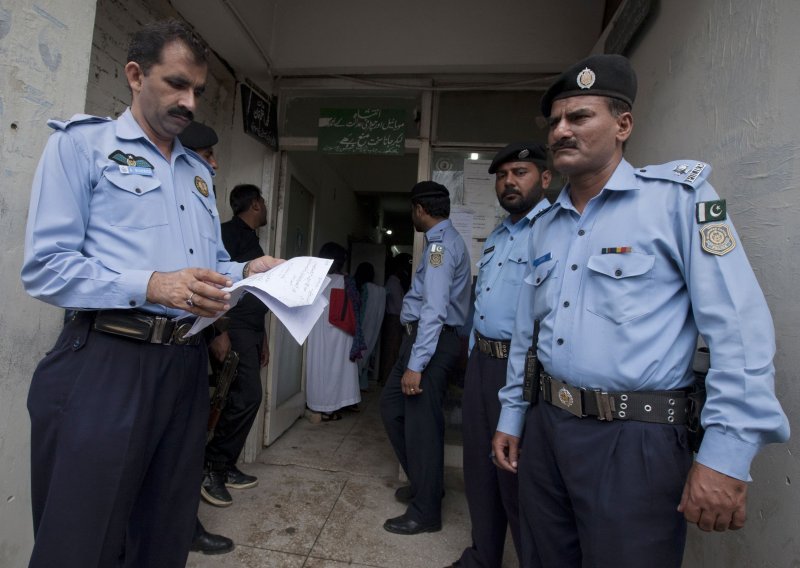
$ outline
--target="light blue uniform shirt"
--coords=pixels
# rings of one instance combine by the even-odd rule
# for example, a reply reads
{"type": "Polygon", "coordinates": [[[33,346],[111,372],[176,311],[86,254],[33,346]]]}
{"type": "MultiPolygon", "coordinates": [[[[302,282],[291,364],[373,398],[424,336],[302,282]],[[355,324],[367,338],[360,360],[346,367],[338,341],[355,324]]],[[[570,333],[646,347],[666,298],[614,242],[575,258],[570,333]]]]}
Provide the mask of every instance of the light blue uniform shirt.
{"type": "Polygon", "coordinates": [[[711,166],[690,159],[636,169],[623,159],[604,188],[579,215],[571,202],[567,185],[552,208],[533,222],[530,244],[530,268],[520,296],[505,387],[500,392],[502,411],[497,430],[519,437],[527,405],[522,398],[525,353],[531,344],[534,318],[540,320],[538,355],[546,372],[573,385],[610,391],[665,390],[687,387],[694,381],[691,367],[699,333],[710,347],[711,363],[706,382],[708,398],[700,420],[707,431],[696,460],[717,471],[742,480],[749,480],[749,467],[760,446],[788,439],[789,424],[774,394],[774,331],[769,309],[730,219],[719,221],[736,246],[724,255],[711,254],[701,248],[701,231],[707,223],[699,223],[697,204],[720,199],[706,179],[711,166]],[[615,255],[602,249],[631,246],[631,251],[615,255]]]}
{"type": "MultiPolygon", "coordinates": [[[[493,339],[507,341],[511,339],[517,307],[517,300],[522,282],[528,266],[530,222],[537,213],[551,205],[546,199],[541,199],[526,216],[513,223],[508,216],[492,231],[486,240],[481,258],[477,265],[479,269],[475,291],[475,307],[472,328],[485,337],[493,339]]],[[[470,334],[470,351],[474,345],[475,339],[474,334],[470,334]]]]}
{"type": "Polygon", "coordinates": [[[402,323],[419,322],[416,338],[407,367],[411,371],[422,372],[434,354],[443,323],[458,328],[465,323],[470,301],[471,272],[469,255],[465,243],[450,221],[446,218],[425,233],[425,249],[414,276],[411,287],[404,297],[400,319],[402,323]]]}
{"type": "Polygon", "coordinates": [[[235,281],[241,278],[243,263],[232,263],[222,243],[218,213],[212,187],[212,172],[197,155],[187,150],[175,139],[169,162],[148,138],[127,109],[117,120],[80,115],[67,122],[49,121],[49,125],[56,130],[49,138],[34,178],[26,234],[22,281],[28,293],[34,297],[62,308],[81,309],[138,308],[148,312],[177,316],[186,312],[146,302],[147,285],[153,271],[168,272],[192,267],[211,268],[235,281]],[[127,167],[110,158],[117,151],[138,159],[139,167],[127,167]]]}

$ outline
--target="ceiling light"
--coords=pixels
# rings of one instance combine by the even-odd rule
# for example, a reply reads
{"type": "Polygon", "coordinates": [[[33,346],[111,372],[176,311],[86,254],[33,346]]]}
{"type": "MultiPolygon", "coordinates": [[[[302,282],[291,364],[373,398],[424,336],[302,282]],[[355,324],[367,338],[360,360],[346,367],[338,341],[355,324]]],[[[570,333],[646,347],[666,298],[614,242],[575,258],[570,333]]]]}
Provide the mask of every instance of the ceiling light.
{"type": "Polygon", "coordinates": [[[471,153],[470,155],[470,159],[473,160],[478,160],[479,158],[479,154],[477,153],[471,153]]]}

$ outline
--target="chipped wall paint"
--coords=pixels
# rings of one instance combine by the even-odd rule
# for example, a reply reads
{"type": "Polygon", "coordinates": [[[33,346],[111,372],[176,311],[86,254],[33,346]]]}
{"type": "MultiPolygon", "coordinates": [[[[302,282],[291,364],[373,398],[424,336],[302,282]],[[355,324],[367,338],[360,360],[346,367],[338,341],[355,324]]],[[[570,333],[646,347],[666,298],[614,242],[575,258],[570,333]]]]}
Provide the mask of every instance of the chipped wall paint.
{"type": "MultiPolygon", "coordinates": [[[[800,164],[798,160],[800,121],[797,105],[800,83],[797,30],[800,25],[800,4],[794,0],[766,0],[736,3],[728,0],[672,0],[660,3],[656,15],[630,54],[639,77],[639,92],[634,110],[636,127],[628,149],[629,159],[638,166],[678,159],[699,159],[714,166],[710,180],[720,195],[728,201],[728,210],[770,305],[777,333],[776,390],[796,433],[800,394],[796,384],[800,359],[798,344],[800,313],[796,283],[800,278],[800,164]]],[[[767,447],[755,460],[749,494],[747,527],[741,531],[724,534],[704,534],[690,527],[685,568],[769,567],[800,566],[800,535],[797,530],[800,506],[797,434],[788,444],[767,447]]]]}
{"type": "Polygon", "coordinates": [[[23,0],[0,0],[0,165],[1,190],[0,195],[0,290],[0,312],[4,326],[0,338],[0,566],[11,568],[26,567],[32,544],[29,471],[29,420],[26,407],[28,386],[35,365],[55,339],[63,312],[28,297],[24,292],[19,278],[31,181],[43,147],[50,131],[44,121],[52,116],[66,116],[83,109],[95,7],[95,0],[38,0],[34,3],[23,0]]]}

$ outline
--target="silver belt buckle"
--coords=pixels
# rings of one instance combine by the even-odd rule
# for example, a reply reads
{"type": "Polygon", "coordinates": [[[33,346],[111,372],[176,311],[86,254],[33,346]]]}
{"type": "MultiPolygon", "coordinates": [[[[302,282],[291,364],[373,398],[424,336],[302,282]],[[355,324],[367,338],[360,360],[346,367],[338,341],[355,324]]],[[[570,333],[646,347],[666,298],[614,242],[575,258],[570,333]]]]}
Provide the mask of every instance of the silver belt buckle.
{"type": "Polygon", "coordinates": [[[189,343],[194,338],[190,337],[186,337],[186,332],[187,334],[193,325],[190,323],[183,323],[176,325],[171,338],[171,343],[179,345],[183,345],[189,343]]]}
{"type": "Polygon", "coordinates": [[[551,404],[564,410],[580,418],[584,418],[583,409],[582,389],[569,385],[551,377],[550,382],[551,404]]]}

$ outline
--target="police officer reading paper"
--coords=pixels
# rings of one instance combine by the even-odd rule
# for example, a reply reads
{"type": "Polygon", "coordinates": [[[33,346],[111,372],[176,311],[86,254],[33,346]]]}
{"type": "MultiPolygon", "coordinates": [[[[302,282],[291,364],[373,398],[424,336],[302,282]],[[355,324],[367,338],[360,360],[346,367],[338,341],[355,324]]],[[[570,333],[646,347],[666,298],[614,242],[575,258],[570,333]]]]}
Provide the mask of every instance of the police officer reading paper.
{"type": "Polygon", "coordinates": [[[708,181],[711,166],[693,158],[636,169],[623,158],[624,144],[632,134],[636,76],[627,58],[615,55],[596,55],[581,61],[562,74],[543,96],[541,109],[549,124],[548,139],[555,167],[568,181],[551,208],[534,221],[531,235],[529,272],[521,290],[505,388],[501,392],[502,410],[493,444],[494,456],[501,468],[519,473],[522,554],[532,567],[537,556],[544,567],[672,567],[681,565],[688,520],[704,530],[740,529],[744,524],[749,465],[762,445],[788,439],[788,423],[774,394],[774,332],[770,312],[724,203],[708,181]],[[710,348],[711,362],[706,381],[708,398],[701,415],[706,434],[694,461],[687,440],[687,389],[693,384],[692,361],[699,334],[710,348]],[[526,351],[539,358],[525,378],[526,351]],[[523,381],[529,380],[530,407],[523,397],[523,381]],[[524,426],[523,451],[517,451],[524,426]]]}
{"type": "Polygon", "coordinates": [[[506,526],[510,529],[519,556],[519,532],[517,476],[509,472],[497,469],[488,458],[500,411],[498,392],[505,383],[509,347],[516,311],[516,301],[528,264],[528,243],[532,217],[550,205],[543,195],[551,180],[545,146],[532,142],[519,142],[508,145],[497,153],[487,171],[495,176],[495,190],[499,203],[509,214],[489,235],[483,249],[475,291],[475,309],[463,398],[463,461],[465,487],[472,528],[472,546],[464,550],[454,567],[501,568],[506,538],[506,526]]]}
{"type": "Polygon", "coordinates": [[[117,120],[81,115],[65,122],[50,121],[53,130],[34,178],[27,229],[22,279],[28,293],[44,302],[77,311],[34,373],[28,399],[32,434],[32,500],[35,540],[30,567],[90,568],[121,566],[184,567],[197,514],[208,408],[207,352],[202,336],[185,337],[190,320],[175,320],[180,316],[213,316],[228,308],[229,295],[220,289],[250,273],[266,271],[279,261],[265,256],[245,264],[231,262],[221,240],[217,209],[212,192],[212,170],[194,154],[187,152],[175,137],[190,123],[207,79],[206,49],[181,23],[171,20],[145,26],[132,38],[124,71],[132,96],[131,106],[117,120]]]}
{"type": "Polygon", "coordinates": [[[409,505],[405,514],[385,521],[384,528],[390,532],[407,535],[441,530],[441,501],[443,493],[444,431],[443,403],[449,374],[456,368],[460,351],[460,341],[456,329],[464,324],[469,307],[471,273],[466,245],[449,220],[450,206],[449,191],[442,185],[428,180],[415,185],[411,190],[412,221],[416,231],[425,233],[424,249],[410,289],[404,297],[400,320],[406,331],[397,360],[388,378],[381,396],[381,413],[386,431],[399,461],[410,481],[410,485],[399,488],[395,495],[398,500],[409,505]]]}

